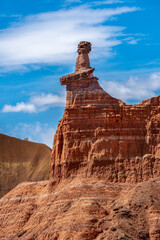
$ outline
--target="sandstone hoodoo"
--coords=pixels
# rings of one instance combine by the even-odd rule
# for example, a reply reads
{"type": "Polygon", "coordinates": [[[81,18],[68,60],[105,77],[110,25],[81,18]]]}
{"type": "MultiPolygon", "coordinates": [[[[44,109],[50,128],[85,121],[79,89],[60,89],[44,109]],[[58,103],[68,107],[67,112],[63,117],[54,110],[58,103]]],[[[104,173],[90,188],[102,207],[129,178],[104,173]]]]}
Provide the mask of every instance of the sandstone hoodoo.
{"type": "Polygon", "coordinates": [[[0,240],[94,240],[160,240],[160,95],[135,105],[127,105],[122,101],[112,97],[101,88],[97,79],[93,74],[94,68],[90,67],[89,54],[92,45],[88,42],[81,42],[78,46],[78,55],[75,72],[59,79],[62,85],[66,85],[67,95],[64,115],[58,126],[54,139],[50,167],[50,181],[32,182],[26,182],[19,185],[0,200],[0,240]]]}
{"type": "Polygon", "coordinates": [[[91,44],[88,42],[80,42],[78,46],[78,56],[74,73],[64,76],[60,80],[61,84],[66,86],[67,95],[66,100],[66,106],[64,115],[58,126],[55,136],[54,141],[50,166],[50,181],[53,182],[68,178],[72,178],[78,176],[88,177],[92,176],[114,182],[140,182],[158,176],[160,172],[159,158],[160,138],[160,96],[151,98],[136,105],[127,105],[122,101],[112,97],[101,88],[98,82],[98,78],[93,75],[94,68],[90,67],[89,57],[88,55],[91,49],[91,44]]]}

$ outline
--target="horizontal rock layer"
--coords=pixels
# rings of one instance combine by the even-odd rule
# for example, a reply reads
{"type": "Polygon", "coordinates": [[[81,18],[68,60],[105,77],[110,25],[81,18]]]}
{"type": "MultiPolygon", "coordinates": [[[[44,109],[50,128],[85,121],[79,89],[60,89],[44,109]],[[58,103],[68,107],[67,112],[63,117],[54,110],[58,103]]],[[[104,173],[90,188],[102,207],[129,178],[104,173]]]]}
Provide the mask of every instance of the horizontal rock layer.
{"type": "Polygon", "coordinates": [[[138,184],[131,184],[109,183],[106,181],[96,181],[92,178],[88,179],[76,178],[71,181],[64,181],[57,186],[52,192],[48,191],[48,181],[36,183],[22,183],[0,200],[0,240],[15,240],[19,239],[28,240],[88,240],[94,239],[99,240],[105,239],[110,240],[124,239],[129,240],[147,239],[154,240],[160,239],[160,179],[151,180],[138,184]]]}
{"type": "Polygon", "coordinates": [[[144,101],[136,105],[128,105],[122,101],[111,96],[102,89],[99,84],[97,78],[93,76],[94,68],[90,67],[88,54],[91,49],[91,44],[87,42],[81,42],[78,46],[78,56],[74,73],[64,76],[60,80],[61,84],[66,86],[67,95],[66,100],[66,106],[64,115],[58,126],[54,139],[50,167],[50,179],[51,185],[65,178],[72,178],[77,176],[82,177],[88,177],[93,176],[99,179],[104,179],[111,182],[140,182],[160,175],[160,167],[159,163],[160,157],[160,96],[155,97],[144,101]]]}
{"type": "Polygon", "coordinates": [[[125,104],[121,101],[111,97],[100,88],[97,81],[86,84],[90,85],[84,89],[82,88],[86,82],[80,82],[67,85],[67,106],[63,117],[58,126],[55,136],[53,146],[50,169],[50,176],[52,180],[57,179],[62,179],[75,176],[78,174],[87,177],[94,175],[99,178],[103,178],[109,181],[120,182],[138,182],[159,176],[160,169],[159,162],[160,156],[159,152],[160,144],[160,96],[148,100],[136,105],[129,105],[125,104]]]}

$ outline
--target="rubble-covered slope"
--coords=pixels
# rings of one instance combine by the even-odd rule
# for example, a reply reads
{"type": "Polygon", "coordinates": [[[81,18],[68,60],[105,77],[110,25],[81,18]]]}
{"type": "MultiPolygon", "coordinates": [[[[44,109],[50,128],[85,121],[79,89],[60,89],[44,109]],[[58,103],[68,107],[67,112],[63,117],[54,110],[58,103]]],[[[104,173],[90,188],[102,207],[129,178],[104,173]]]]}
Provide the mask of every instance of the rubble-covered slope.
{"type": "Polygon", "coordinates": [[[93,179],[81,179],[77,178],[71,181],[65,181],[61,183],[52,191],[48,191],[48,182],[46,181],[35,183],[22,183],[0,200],[0,240],[15,240],[19,239],[28,240],[87,240],[95,239],[100,240],[104,239],[111,240],[123,239],[128,240],[146,239],[155,240],[160,239],[160,179],[151,180],[136,184],[114,183],[110,183],[103,181],[96,181],[93,179]]]}

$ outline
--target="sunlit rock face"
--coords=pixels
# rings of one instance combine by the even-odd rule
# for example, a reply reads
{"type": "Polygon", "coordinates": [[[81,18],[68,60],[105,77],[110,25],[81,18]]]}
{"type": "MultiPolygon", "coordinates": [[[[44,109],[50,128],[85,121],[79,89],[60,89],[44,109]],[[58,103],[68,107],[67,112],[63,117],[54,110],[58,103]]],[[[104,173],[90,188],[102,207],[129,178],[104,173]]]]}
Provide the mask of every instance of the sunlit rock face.
{"type": "Polygon", "coordinates": [[[146,181],[137,184],[125,183],[109,183],[103,180],[96,181],[90,178],[76,179],[69,180],[61,181],[50,193],[48,190],[48,181],[37,182],[33,183],[26,182],[19,185],[0,200],[0,239],[5,240],[68,240],[116,240],[120,239],[131,240],[160,240],[160,179],[146,181]]]}
{"type": "Polygon", "coordinates": [[[27,181],[34,181],[47,180],[49,177],[49,167],[48,167],[51,154],[51,149],[47,146],[43,144],[27,141],[29,140],[23,140],[13,137],[8,136],[0,133],[0,198],[7,193],[12,189],[22,182],[27,181]]]}
{"type": "Polygon", "coordinates": [[[66,106],[64,115],[59,124],[56,132],[54,140],[50,165],[50,179],[51,183],[66,178],[72,178],[76,176],[83,177],[88,177],[92,176],[114,182],[140,182],[158,176],[160,171],[159,159],[160,157],[159,151],[160,135],[160,96],[155,97],[135,105],[130,105],[126,104],[120,100],[112,97],[101,88],[98,82],[98,78],[93,75],[94,68],[91,68],[88,55],[91,49],[91,44],[88,42],[80,42],[78,46],[78,56],[74,73],[64,76],[60,80],[61,84],[66,86],[67,95],[66,100],[66,106]]]}

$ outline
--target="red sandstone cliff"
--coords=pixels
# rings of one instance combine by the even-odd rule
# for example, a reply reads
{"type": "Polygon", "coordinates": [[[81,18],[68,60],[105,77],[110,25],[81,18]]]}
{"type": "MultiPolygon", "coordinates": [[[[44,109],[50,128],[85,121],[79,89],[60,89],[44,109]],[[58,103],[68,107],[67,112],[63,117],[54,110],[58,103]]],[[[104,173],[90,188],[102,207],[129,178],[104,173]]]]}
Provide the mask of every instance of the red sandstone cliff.
{"type": "Polygon", "coordinates": [[[61,84],[66,85],[67,93],[67,100],[64,115],[58,126],[55,136],[50,164],[50,180],[36,183],[22,183],[0,200],[0,240],[15,240],[19,239],[28,240],[140,240],[160,240],[160,234],[160,120],[160,96],[144,101],[137,105],[128,105],[121,101],[110,96],[99,86],[97,78],[93,76],[94,69],[90,67],[88,54],[91,49],[91,44],[87,42],[81,42],[78,47],[78,57],[75,72],[61,78],[61,84]]]}
{"type": "Polygon", "coordinates": [[[160,96],[152,98],[135,105],[128,105],[121,101],[112,97],[99,86],[97,78],[93,76],[94,68],[90,68],[88,54],[91,49],[90,43],[86,42],[80,42],[78,49],[79,55],[77,59],[75,73],[65,76],[61,78],[61,84],[66,86],[67,93],[66,104],[64,115],[58,126],[57,131],[55,135],[52,153],[50,168],[50,180],[57,181],[67,178],[72,178],[79,175],[80,176],[89,177],[93,175],[97,178],[104,179],[111,182],[140,182],[158,176],[160,171],[159,161],[160,135],[160,96]]]}

